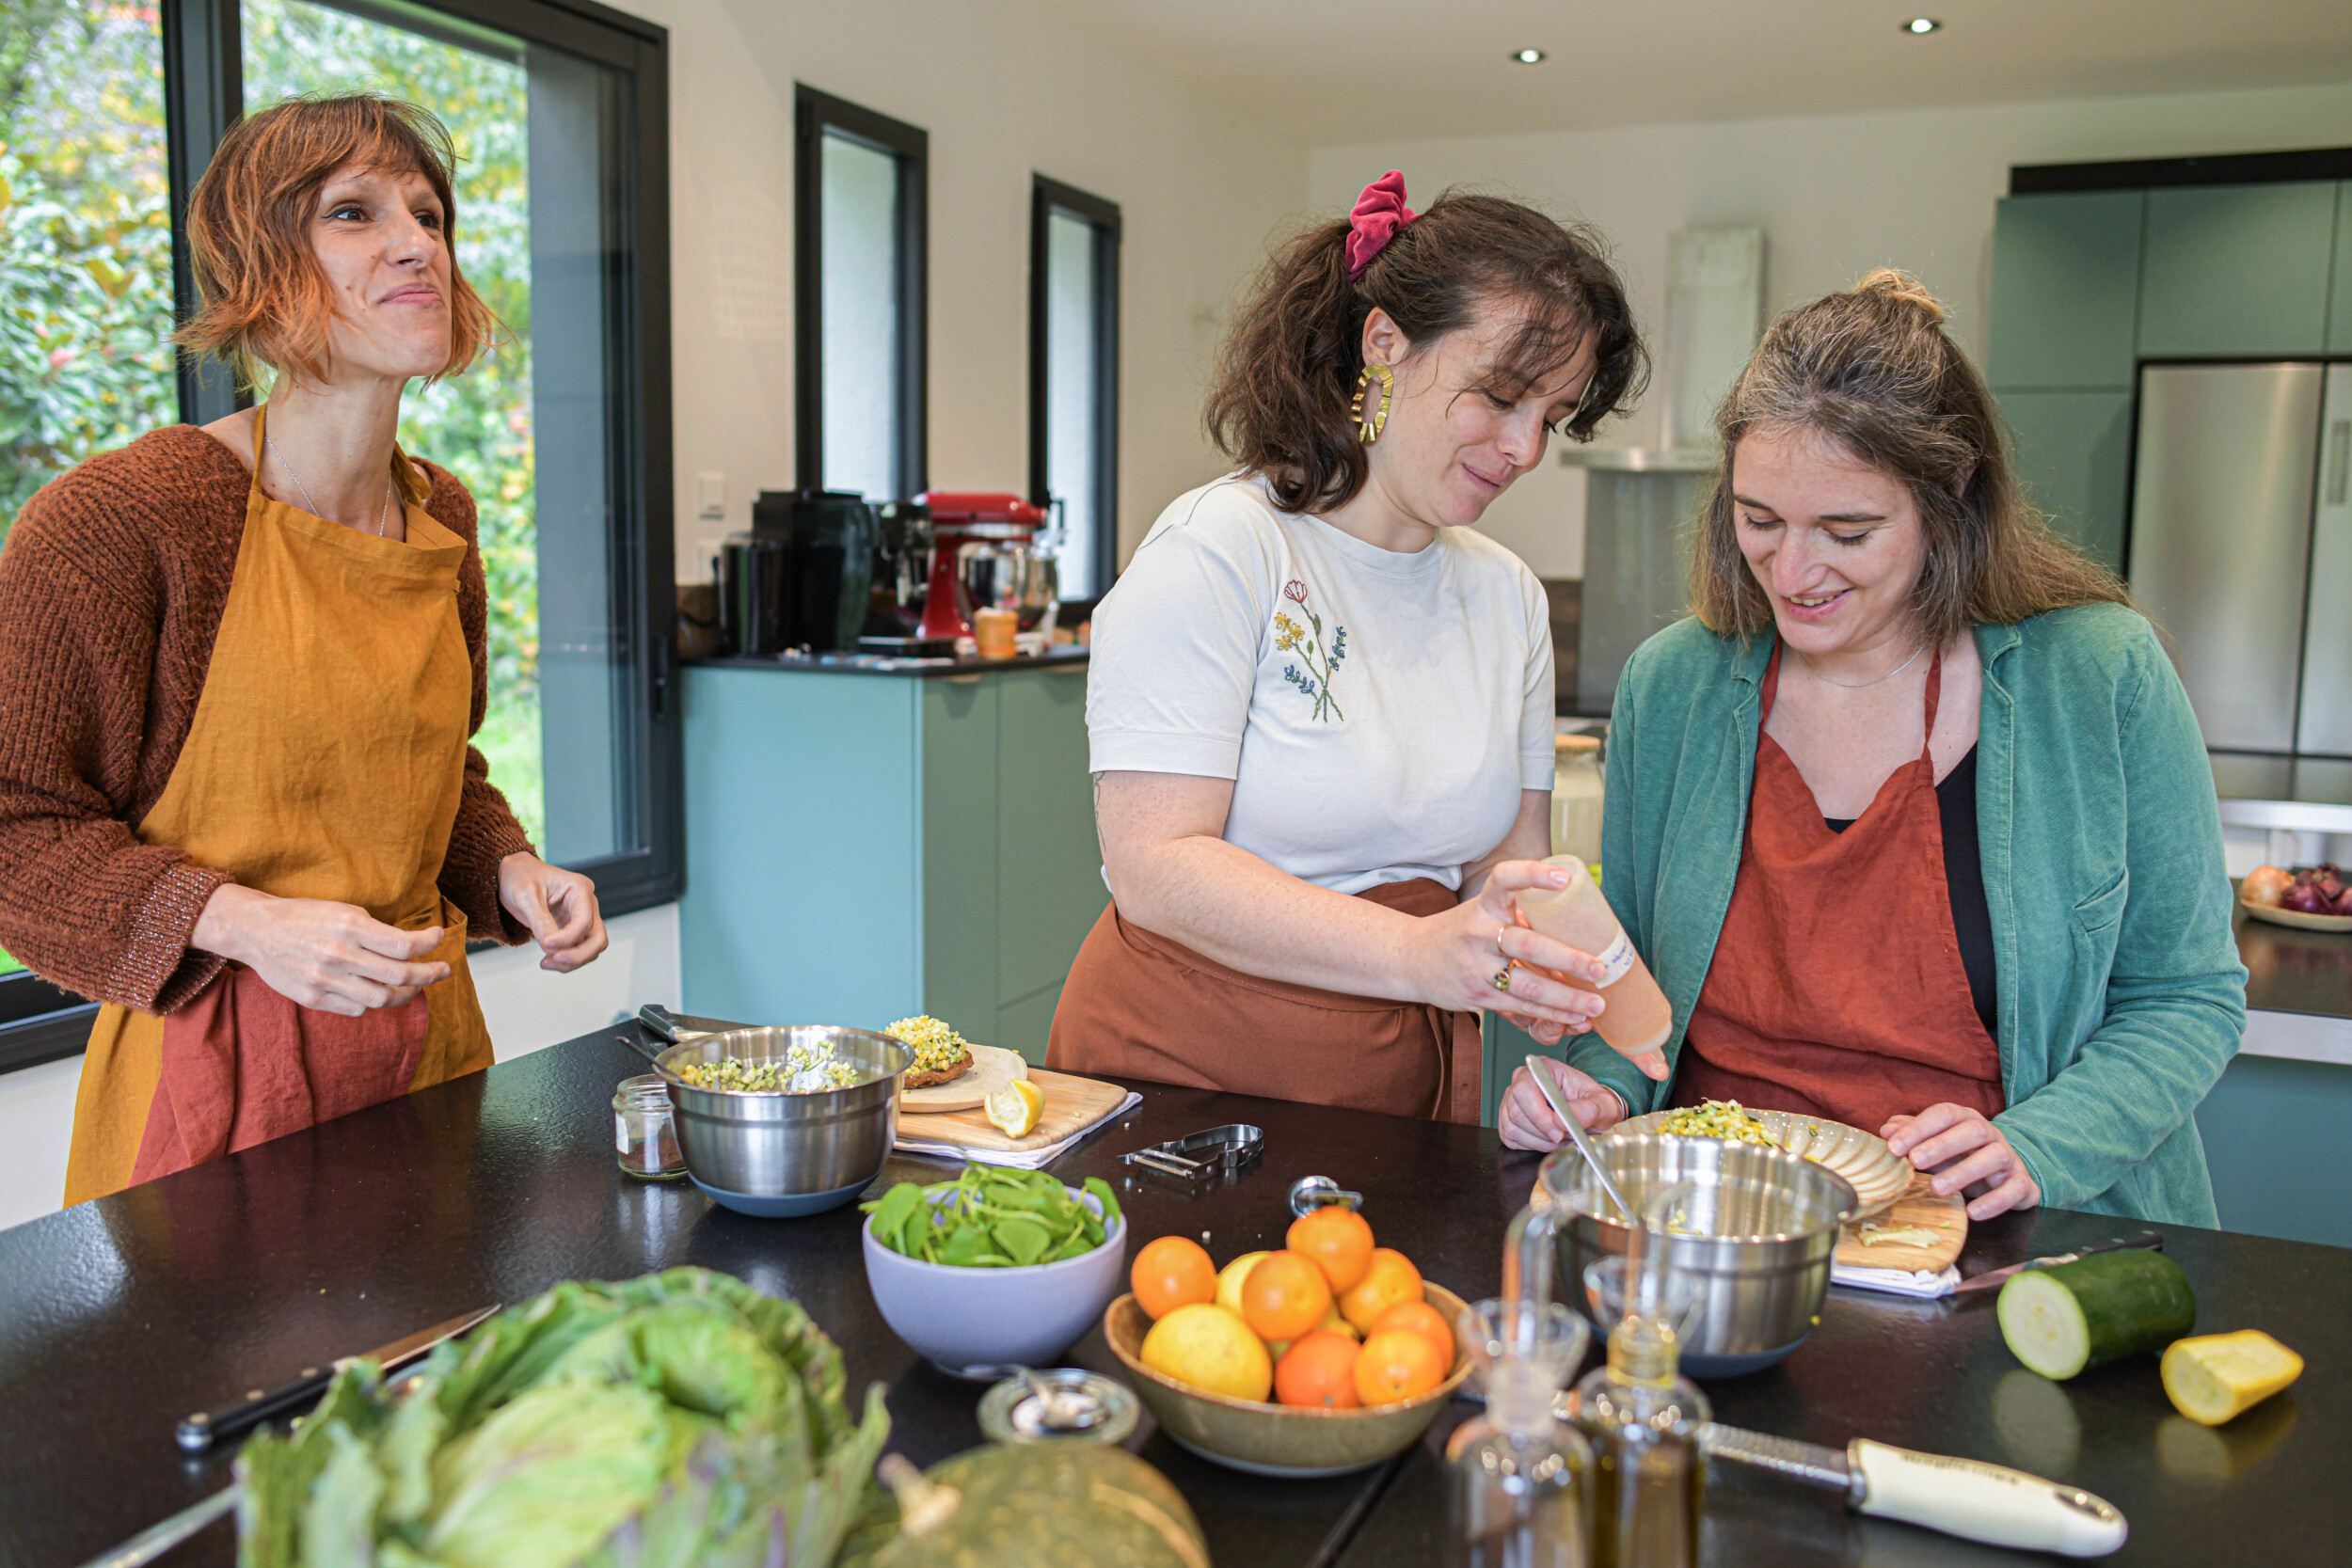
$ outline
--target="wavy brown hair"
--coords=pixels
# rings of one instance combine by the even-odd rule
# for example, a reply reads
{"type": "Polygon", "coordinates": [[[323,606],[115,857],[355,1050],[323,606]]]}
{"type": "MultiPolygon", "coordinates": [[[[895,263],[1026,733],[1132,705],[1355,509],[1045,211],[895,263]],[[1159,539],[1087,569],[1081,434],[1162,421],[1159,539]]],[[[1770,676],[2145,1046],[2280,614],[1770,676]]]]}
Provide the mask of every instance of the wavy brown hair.
{"type": "Polygon", "coordinates": [[[333,294],[308,235],[319,191],[339,169],[353,166],[425,178],[442,206],[442,240],[451,249],[451,356],[434,378],[461,372],[493,340],[497,320],[465,279],[455,259],[454,149],[448,131],[436,117],[415,104],[368,94],[295,98],[245,118],[230,129],[190,197],[186,230],[201,309],[174,337],[186,354],[214,354],[230,364],[245,386],[252,388],[263,364],[315,382],[332,375],[333,294]]]}
{"type": "Polygon", "coordinates": [[[1267,476],[1279,504],[1293,512],[1326,513],[1350,500],[1367,481],[1368,455],[1351,420],[1365,322],[1374,307],[1386,310],[1418,352],[1493,310],[1517,310],[1520,320],[1477,389],[1515,402],[1573,360],[1588,336],[1595,336],[1596,366],[1581,407],[1562,434],[1586,442],[1602,420],[1623,411],[1645,380],[1647,361],[1623,287],[1595,230],[1564,225],[1519,201],[1449,190],[1394,234],[1355,284],[1347,279],[1345,218],[1313,226],[1277,247],[1258,275],[1222,349],[1203,415],[1211,439],[1247,470],[1267,476]]]}
{"type": "Polygon", "coordinates": [[[1930,292],[1903,273],[1880,269],[1849,291],[1825,296],[1782,315],[1768,331],[1715,416],[1724,458],[1696,524],[1691,578],[1692,610],[1709,629],[1746,640],[1773,626],[1772,609],[1739,546],[1731,474],[1737,446],[1750,432],[1811,433],[1909,488],[1920,517],[1926,546],[1910,609],[1919,632],[1941,645],[1973,624],[2011,624],[2058,608],[2100,602],[2133,603],[2117,576],[2055,530],[2024,493],[2012,469],[2000,417],[1984,380],[1944,328],[1945,309],[1930,292]]]}

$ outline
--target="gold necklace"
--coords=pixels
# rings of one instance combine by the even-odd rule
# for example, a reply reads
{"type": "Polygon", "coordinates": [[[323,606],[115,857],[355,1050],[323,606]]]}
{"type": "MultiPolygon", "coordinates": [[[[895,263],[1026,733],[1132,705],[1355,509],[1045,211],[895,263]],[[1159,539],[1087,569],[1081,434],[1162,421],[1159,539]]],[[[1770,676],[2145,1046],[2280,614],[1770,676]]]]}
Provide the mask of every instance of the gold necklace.
{"type": "Polygon", "coordinates": [[[1924,641],[1914,653],[1900,664],[1883,674],[1863,682],[1851,683],[1835,680],[1820,674],[1810,657],[1800,652],[1798,657],[1813,678],[1825,684],[1847,689],[1859,689],[1883,683],[1909,667],[1928,647],[1924,641]]]}

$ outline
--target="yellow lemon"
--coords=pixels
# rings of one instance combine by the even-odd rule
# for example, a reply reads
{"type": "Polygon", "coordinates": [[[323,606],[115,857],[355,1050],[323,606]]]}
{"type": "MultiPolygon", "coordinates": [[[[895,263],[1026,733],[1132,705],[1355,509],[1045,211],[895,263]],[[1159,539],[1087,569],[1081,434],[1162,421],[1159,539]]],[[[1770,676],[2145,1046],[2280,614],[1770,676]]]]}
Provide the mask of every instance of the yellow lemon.
{"type": "Polygon", "coordinates": [[[1010,1137],[1022,1137],[1035,1130],[1041,1117],[1042,1091],[1027,1079],[1012,1079],[1004,1088],[987,1097],[984,1102],[985,1114],[992,1124],[1010,1137]]]}
{"type": "Polygon", "coordinates": [[[1266,1348],[1237,1312],[1214,1304],[1197,1303],[1177,1307],[1156,1322],[1143,1342],[1139,1357],[1147,1367],[1189,1387],[1247,1401],[1266,1402],[1272,1386],[1273,1364],[1266,1348]]]}
{"type": "Polygon", "coordinates": [[[1229,1262],[1218,1274],[1215,1302],[1237,1313],[1241,1311],[1241,1287],[1249,1270],[1256,1262],[1270,1255],[1265,1251],[1256,1251],[1244,1254],[1229,1262]]]}

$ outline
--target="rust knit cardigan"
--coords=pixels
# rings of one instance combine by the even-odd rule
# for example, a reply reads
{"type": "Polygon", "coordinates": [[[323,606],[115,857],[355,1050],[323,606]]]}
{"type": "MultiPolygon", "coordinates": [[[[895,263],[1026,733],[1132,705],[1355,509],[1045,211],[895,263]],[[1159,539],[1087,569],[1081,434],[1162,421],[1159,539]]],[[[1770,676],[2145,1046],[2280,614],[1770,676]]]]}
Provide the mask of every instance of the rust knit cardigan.
{"type": "MultiPolygon", "coordinates": [[[[0,554],[0,946],[44,978],[83,995],[156,1013],[169,1013],[210,983],[224,960],[188,946],[203,905],[230,877],[164,845],[142,845],[133,830],[161,797],[193,721],[239,553],[251,473],[228,447],[191,425],[151,432],[55,480],[25,503],[0,554]]],[[[496,869],[504,855],[532,847],[477,750],[468,746],[462,796],[437,885],[477,935],[515,944],[529,934],[499,906],[496,869]]],[[[467,543],[455,592],[473,672],[469,735],[482,723],[486,699],[486,594],[472,498],[446,469],[418,462],[431,487],[424,509],[467,543]]]]}

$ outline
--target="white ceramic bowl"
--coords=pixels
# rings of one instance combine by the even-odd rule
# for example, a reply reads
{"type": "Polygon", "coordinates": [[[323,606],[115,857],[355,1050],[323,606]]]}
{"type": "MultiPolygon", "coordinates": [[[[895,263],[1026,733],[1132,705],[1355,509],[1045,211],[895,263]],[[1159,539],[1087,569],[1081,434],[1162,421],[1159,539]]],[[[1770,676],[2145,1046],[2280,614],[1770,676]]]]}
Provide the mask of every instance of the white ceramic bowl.
{"type": "MultiPolygon", "coordinates": [[[[861,1232],[869,1287],[884,1321],[911,1348],[950,1375],[993,1378],[996,1368],[1012,1365],[1050,1367],[1092,1326],[1126,1284],[1124,1216],[1108,1227],[1104,1243],[1090,1252],[1062,1261],[1014,1267],[962,1267],[925,1262],[900,1255],[874,1238],[870,1214],[861,1232]]],[[[1073,1189],[1071,1194],[1100,1215],[1100,1203],[1073,1189]]]]}

